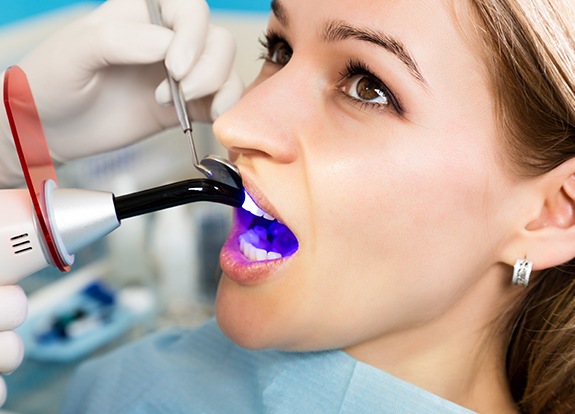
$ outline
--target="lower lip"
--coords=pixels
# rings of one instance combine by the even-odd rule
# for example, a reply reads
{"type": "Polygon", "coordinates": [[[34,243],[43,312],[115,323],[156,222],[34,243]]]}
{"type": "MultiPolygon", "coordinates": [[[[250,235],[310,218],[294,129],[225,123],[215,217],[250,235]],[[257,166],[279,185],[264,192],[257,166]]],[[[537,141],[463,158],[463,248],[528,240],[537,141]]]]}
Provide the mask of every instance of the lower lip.
{"type": "Polygon", "coordinates": [[[235,219],[230,235],[222,248],[220,255],[220,263],[222,270],[226,277],[241,285],[254,285],[263,282],[271,277],[276,270],[292,256],[273,260],[252,262],[243,255],[239,248],[239,236],[244,230],[239,228],[235,219]]]}

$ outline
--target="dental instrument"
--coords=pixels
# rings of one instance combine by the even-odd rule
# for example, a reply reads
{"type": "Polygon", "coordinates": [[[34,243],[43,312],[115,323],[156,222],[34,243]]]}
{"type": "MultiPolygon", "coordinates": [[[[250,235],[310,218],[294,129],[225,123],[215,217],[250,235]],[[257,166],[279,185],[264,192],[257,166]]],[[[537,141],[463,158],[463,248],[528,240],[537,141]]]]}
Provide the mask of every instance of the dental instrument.
{"type": "MultiPolygon", "coordinates": [[[[194,141],[192,126],[180,85],[170,74],[166,66],[165,69],[166,75],[177,116],[184,134],[187,135],[193,158],[193,163],[194,167],[208,178],[215,180],[240,189],[242,188],[242,181],[238,168],[225,158],[213,154],[205,157],[199,161],[194,141]]],[[[152,23],[156,25],[164,27],[160,8],[157,0],[147,0],[148,9],[152,23]]]]}
{"type": "Polygon", "coordinates": [[[113,193],[91,190],[58,188],[57,179],[41,123],[25,73],[15,65],[4,71],[4,103],[12,134],[26,183],[27,189],[0,190],[0,262],[5,266],[0,278],[1,283],[13,283],[45,267],[52,265],[62,271],[69,271],[74,261],[74,254],[87,245],[103,237],[119,227],[123,219],[197,201],[208,201],[239,207],[244,203],[245,194],[240,182],[233,185],[205,178],[187,180],[117,197],[113,193]]]}

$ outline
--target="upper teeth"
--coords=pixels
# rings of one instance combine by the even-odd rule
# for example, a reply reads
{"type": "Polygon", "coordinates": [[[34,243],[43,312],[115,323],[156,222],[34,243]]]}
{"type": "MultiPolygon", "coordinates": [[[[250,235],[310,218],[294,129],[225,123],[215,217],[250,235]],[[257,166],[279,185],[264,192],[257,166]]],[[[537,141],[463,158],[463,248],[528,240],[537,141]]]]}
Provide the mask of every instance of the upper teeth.
{"type": "Polygon", "coordinates": [[[254,215],[260,217],[262,217],[266,219],[271,221],[275,220],[275,218],[258,207],[253,200],[246,191],[245,193],[245,200],[242,206],[243,209],[248,211],[254,215]]]}

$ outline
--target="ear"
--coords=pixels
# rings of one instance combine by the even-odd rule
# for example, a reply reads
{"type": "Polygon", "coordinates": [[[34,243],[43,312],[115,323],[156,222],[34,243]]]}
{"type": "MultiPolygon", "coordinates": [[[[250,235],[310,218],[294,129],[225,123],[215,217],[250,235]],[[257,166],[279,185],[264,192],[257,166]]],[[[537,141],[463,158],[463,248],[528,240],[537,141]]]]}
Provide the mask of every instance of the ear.
{"type": "Polygon", "coordinates": [[[535,199],[539,206],[536,218],[526,222],[517,241],[511,250],[516,250],[516,258],[508,257],[505,261],[512,265],[517,258],[525,257],[534,262],[533,270],[542,270],[565,263],[575,257],[575,159],[571,159],[562,164],[533,182],[535,199]]]}

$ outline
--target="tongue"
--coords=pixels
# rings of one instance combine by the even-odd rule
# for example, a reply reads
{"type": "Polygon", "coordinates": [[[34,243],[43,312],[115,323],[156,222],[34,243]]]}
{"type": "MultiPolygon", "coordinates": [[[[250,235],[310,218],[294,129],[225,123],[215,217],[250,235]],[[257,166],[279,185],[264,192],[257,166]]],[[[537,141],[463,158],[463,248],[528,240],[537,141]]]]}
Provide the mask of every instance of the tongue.
{"type": "Polygon", "coordinates": [[[290,231],[288,227],[276,221],[272,221],[267,227],[260,223],[249,230],[242,236],[243,239],[257,248],[265,250],[269,252],[275,252],[280,253],[283,257],[292,255],[298,248],[298,243],[294,234],[290,231]]]}
{"type": "Polygon", "coordinates": [[[291,255],[297,251],[298,247],[298,243],[297,239],[294,234],[290,231],[288,227],[274,220],[270,225],[268,229],[269,236],[267,237],[272,239],[272,247],[271,251],[280,253],[283,257],[291,255]]]}

